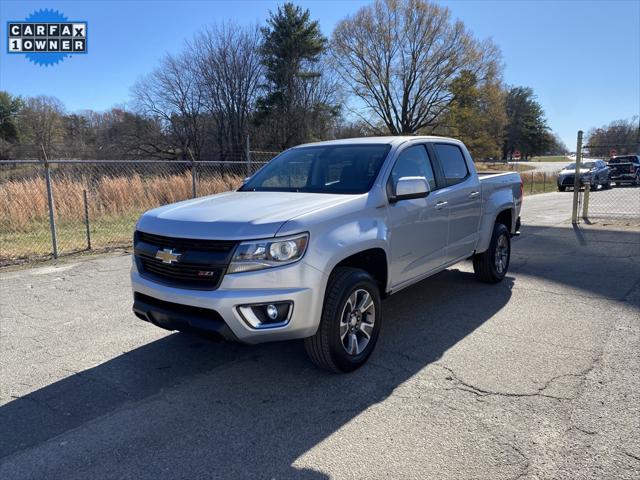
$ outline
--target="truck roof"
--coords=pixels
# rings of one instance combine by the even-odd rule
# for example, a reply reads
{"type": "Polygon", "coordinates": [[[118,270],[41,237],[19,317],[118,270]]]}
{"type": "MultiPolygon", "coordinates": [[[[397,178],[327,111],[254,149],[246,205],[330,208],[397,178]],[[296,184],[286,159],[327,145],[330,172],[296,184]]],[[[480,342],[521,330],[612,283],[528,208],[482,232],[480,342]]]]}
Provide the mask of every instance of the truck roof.
{"type": "Polygon", "coordinates": [[[296,148],[323,145],[345,145],[366,144],[386,144],[396,146],[408,141],[418,139],[435,141],[436,140],[444,140],[457,143],[461,141],[452,138],[440,136],[373,136],[371,137],[363,137],[343,139],[325,141],[302,144],[292,148],[296,148]]]}

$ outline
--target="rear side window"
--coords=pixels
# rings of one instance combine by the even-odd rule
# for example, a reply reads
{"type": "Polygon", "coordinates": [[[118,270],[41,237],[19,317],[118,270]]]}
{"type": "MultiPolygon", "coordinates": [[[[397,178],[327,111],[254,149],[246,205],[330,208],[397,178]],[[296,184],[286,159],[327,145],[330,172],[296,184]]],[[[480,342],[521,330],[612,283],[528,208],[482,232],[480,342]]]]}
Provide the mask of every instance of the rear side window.
{"type": "Polygon", "coordinates": [[[434,148],[437,154],[438,159],[440,163],[445,177],[446,185],[449,186],[454,185],[463,181],[468,176],[469,172],[462,151],[456,145],[446,144],[434,144],[434,148]]]}

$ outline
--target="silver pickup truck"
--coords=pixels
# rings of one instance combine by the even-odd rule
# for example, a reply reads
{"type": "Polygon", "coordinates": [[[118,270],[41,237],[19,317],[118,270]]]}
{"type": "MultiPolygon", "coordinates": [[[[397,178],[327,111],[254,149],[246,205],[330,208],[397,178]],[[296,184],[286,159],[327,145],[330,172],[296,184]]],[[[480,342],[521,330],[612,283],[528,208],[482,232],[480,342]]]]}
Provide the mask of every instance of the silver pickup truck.
{"type": "Polygon", "coordinates": [[[465,145],[457,140],[439,137],[380,137],[331,141],[298,146],[285,151],[245,181],[238,190],[176,203],[148,211],[139,219],[134,237],[134,259],[131,276],[136,316],[168,330],[193,331],[248,343],[304,338],[307,352],[314,363],[333,372],[350,372],[365,363],[375,347],[382,323],[381,299],[465,259],[472,259],[476,277],[483,282],[502,281],[509,267],[511,238],[519,229],[523,187],[518,173],[503,173],[479,177],[465,145]]]}

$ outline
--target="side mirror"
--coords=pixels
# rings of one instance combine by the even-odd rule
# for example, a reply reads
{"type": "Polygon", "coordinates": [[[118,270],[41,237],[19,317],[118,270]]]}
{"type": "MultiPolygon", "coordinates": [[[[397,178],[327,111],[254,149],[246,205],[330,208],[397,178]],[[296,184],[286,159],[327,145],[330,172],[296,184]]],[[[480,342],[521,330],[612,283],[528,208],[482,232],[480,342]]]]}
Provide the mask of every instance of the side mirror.
{"type": "Polygon", "coordinates": [[[430,191],[430,187],[425,177],[413,176],[415,177],[402,177],[396,182],[395,189],[395,195],[389,200],[394,203],[401,200],[420,198],[425,197],[430,191]]]}

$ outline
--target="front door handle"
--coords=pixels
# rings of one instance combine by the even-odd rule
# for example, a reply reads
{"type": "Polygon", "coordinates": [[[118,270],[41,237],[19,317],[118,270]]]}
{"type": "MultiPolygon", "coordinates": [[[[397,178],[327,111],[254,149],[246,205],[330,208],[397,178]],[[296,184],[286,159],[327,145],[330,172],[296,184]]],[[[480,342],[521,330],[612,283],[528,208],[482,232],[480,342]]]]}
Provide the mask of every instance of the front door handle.
{"type": "Polygon", "coordinates": [[[469,194],[469,198],[477,198],[480,194],[480,192],[478,191],[474,191],[469,194]]]}
{"type": "Polygon", "coordinates": [[[445,207],[448,203],[447,201],[438,201],[435,206],[436,209],[439,210],[445,207]]]}

